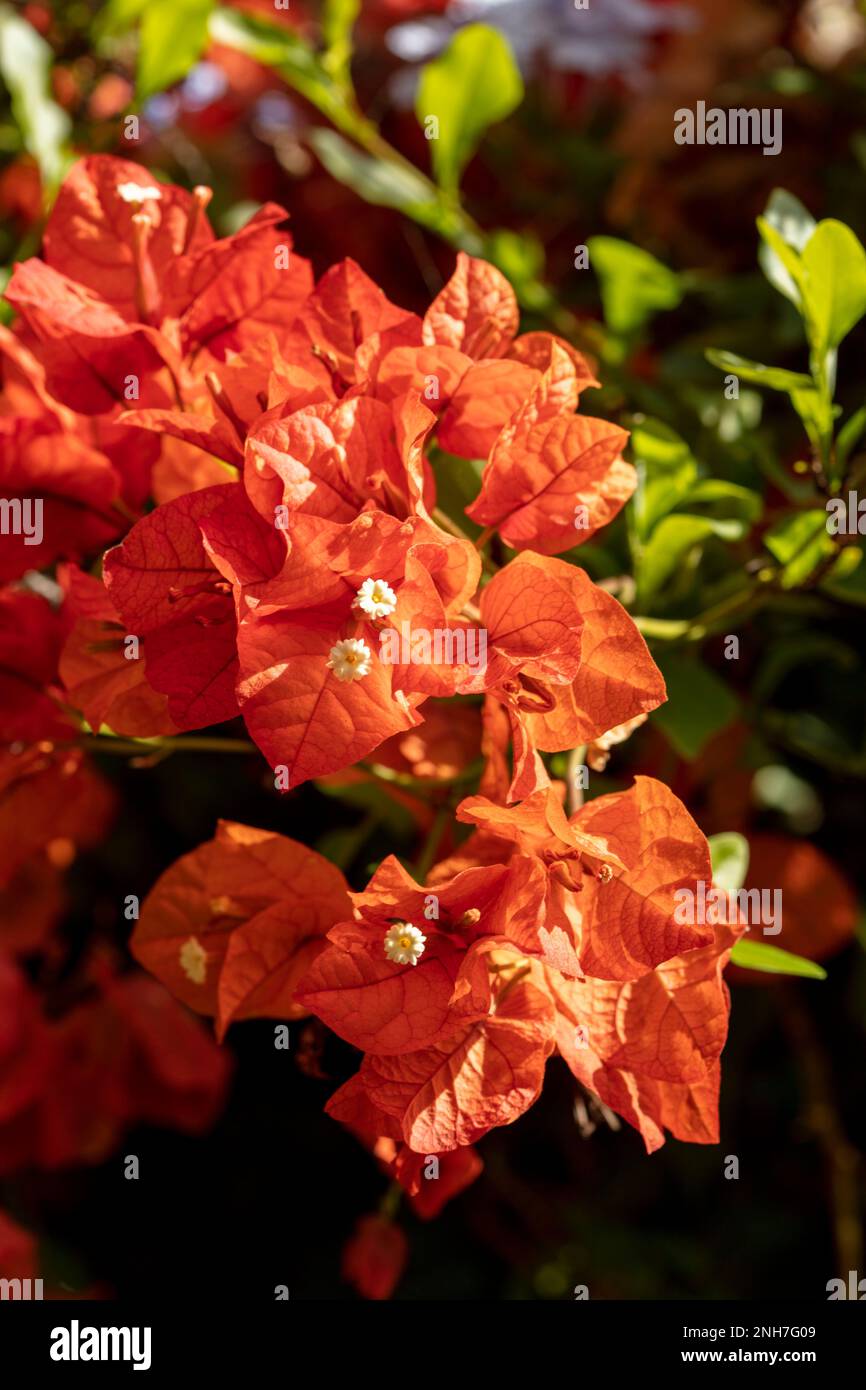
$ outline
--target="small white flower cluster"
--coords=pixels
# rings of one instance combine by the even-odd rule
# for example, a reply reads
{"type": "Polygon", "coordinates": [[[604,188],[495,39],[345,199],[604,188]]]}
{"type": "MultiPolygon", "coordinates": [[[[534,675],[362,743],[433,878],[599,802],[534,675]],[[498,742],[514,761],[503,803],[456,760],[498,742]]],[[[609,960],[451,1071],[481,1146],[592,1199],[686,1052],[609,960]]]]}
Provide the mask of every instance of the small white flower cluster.
{"type": "MultiPolygon", "coordinates": [[[[340,681],[347,682],[359,679],[369,674],[372,668],[372,653],[366,642],[358,638],[346,638],[338,641],[330,650],[327,666],[340,681]]],[[[386,581],[370,577],[364,580],[352,605],[374,621],[390,616],[397,607],[397,595],[386,581]]]]}
{"type": "Polygon", "coordinates": [[[331,649],[326,665],[340,681],[347,682],[359,679],[369,674],[372,668],[372,654],[368,645],[362,639],[340,639],[331,649]]]}
{"type": "Polygon", "coordinates": [[[416,965],[424,951],[426,943],[426,937],[419,929],[408,923],[397,922],[387,932],[384,939],[385,954],[388,960],[401,965],[416,965]]]}
{"type": "Polygon", "coordinates": [[[383,580],[375,580],[367,577],[359,590],[354,605],[372,619],[376,620],[384,618],[393,613],[397,605],[397,597],[393,589],[383,580]]]}

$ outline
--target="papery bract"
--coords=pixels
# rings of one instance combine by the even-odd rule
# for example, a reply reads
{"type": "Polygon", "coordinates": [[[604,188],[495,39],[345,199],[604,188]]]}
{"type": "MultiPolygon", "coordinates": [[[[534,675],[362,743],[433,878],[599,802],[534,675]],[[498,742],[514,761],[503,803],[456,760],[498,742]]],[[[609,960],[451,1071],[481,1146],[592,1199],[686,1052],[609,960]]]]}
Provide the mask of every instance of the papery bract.
{"type": "Polygon", "coordinates": [[[317,853],[281,835],[221,821],[215,839],[180,859],[163,875],[146,899],[130,943],[134,955],[171,989],[174,995],[199,1013],[215,1015],[220,1036],[235,1019],[258,1017],[296,1018],[304,1015],[295,998],[298,981],[324,946],[325,932],[350,908],[343,875],[317,853]]]}

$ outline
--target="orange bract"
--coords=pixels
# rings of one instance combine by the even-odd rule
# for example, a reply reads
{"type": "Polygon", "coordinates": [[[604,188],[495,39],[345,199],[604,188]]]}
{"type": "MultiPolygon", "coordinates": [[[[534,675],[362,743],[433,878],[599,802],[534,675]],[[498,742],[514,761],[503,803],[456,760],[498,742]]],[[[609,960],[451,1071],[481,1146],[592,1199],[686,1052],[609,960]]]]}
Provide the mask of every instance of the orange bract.
{"type": "MultiPolygon", "coordinates": [[[[676,921],[675,893],[712,878],[707,842],[677,797],[650,777],[568,814],[542,755],[593,747],[592,760],[667,698],[663,679],[627,609],[562,556],[614,519],[637,485],[620,426],[578,411],[594,367],[551,333],[520,333],[515,292],[498,269],[465,253],[423,317],[396,307],[353,260],[334,265],[317,283],[284,229],[285,210],[268,203],[236,234],[217,240],[206,218],[207,196],[161,185],[137,164],[94,156],[72,169],[45,230],[43,256],[16,265],[8,293],[21,318],[0,340],[7,397],[0,423],[0,466],[10,498],[47,500],[39,546],[4,546],[4,578],[60,560],[61,611],[17,591],[0,596],[1,683],[13,735],[27,745],[0,760],[0,885],[28,914],[15,949],[40,941],[57,909],[54,877],[41,898],[32,889],[41,864],[58,868],[106,817],[110,799],[77,750],[58,751],[51,739],[73,743],[80,725],[142,739],[241,719],[285,791],[315,777],[394,784],[419,820],[450,804],[471,832],[419,882],[391,855],[358,894],[320,854],[278,834],[222,820],[214,838],[168,868],[144,901],[131,951],[185,1005],[214,1019],[219,1038],[238,1019],[316,1017],[365,1055],[327,1107],[371,1148],[426,1217],[479,1173],[473,1142],[519,1117],[540,1095],[548,1058],[557,1050],[582,1084],[639,1129],[651,1149],[669,1132],[702,1143],[716,1136],[719,1062],[729,1010],[722,974],[735,936],[676,921]],[[463,519],[441,510],[443,455],[481,484],[463,519]],[[443,1185],[428,1189],[422,1163],[442,1162],[443,1185]],[[463,532],[472,521],[487,531],[477,547],[463,532]],[[379,750],[383,768],[355,768],[379,750]]],[[[0,1122],[14,1152],[49,1165],[100,1153],[132,1117],[200,1128],[213,1116],[226,1080],[209,1038],[150,981],[93,964],[96,995],[48,1025],[19,972],[0,955],[0,984],[12,1022],[0,1038],[0,1122]],[[42,1110],[45,1069],[66,1048],[66,1094],[42,1110]],[[129,1096],[129,1075],[144,1077],[137,1110],[129,1096]],[[22,1066],[19,1040],[32,1040],[32,1061],[22,1066]]],[[[367,1217],[346,1252],[346,1275],[373,1298],[389,1294],[404,1261],[402,1239],[387,1219],[367,1217]]]]}

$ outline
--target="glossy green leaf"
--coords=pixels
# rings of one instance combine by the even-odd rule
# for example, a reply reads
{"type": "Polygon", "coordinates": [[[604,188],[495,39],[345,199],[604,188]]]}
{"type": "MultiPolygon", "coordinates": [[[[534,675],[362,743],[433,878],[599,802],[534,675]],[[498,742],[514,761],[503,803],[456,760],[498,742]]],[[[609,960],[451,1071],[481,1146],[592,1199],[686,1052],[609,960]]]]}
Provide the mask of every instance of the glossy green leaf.
{"type": "Polygon", "coordinates": [[[656,523],[686,497],[697,478],[697,464],[687,444],[678,434],[663,422],[650,418],[641,418],[633,427],[630,442],[631,457],[638,474],[638,486],[632,502],[632,512],[638,535],[643,541],[647,539],[656,523]]]}
{"type": "Polygon", "coordinates": [[[764,536],[764,544],[773,556],[783,565],[782,584],[785,588],[796,587],[805,581],[821,561],[835,549],[827,528],[827,513],[821,509],[811,509],[807,511],[790,514],[774,525],[764,536]]]}
{"type": "Polygon", "coordinates": [[[801,303],[799,256],[817,226],[815,220],[799,200],[784,190],[776,189],[772,193],[762,218],[758,219],[758,226],[764,243],[759,250],[759,261],[766,277],[775,288],[799,307],[801,303]]]}
{"type": "Polygon", "coordinates": [[[691,512],[695,507],[706,507],[712,516],[719,520],[725,519],[740,521],[750,526],[760,519],[764,507],[761,496],[752,490],[722,479],[704,479],[694,484],[689,490],[683,501],[683,506],[687,506],[691,512]]]}
{"type": "Polygon", "coordinates": [[[605,321],[613,333],[624,336],[637,332],[659,311],[676,308],[682,300],[684,288],[680,277],[643,249],[613,237],[600,236],[590,238],[587,244],[590,256],[590,263],[599,278],[605,321]]]}
{"type": "Polygon", "coordinates": [[[851,453],[859,442],[866,427],[866,406],[862,406],[852,414],[839,431],[836,442],[836,464],[839,471],[843,470],[851,453]]]}
{"type": "Polygon", "coordinates": [[[855,234],[843,223],[831,219],[820,222],[801,253],[804,278],[803,290],[810,319],[815,335],[814,348],[820,354],[836,347],[866,312],[866,252],[855,234]]]}
{"type": "Polygon", "coordinates": [[[207,43],[209,18],[215,0],[150,0],[142,14],[136,84],[136,96],[141,103],[184,78],[200,58],[207,43]]]}
{"type": "Polygon", "coordinates": [[[866,606],[866,554],[860,546],[847,546],[842,550],[837,563],[820,585],[821,590],[831,594],[835,599],[858,606],[866,606]]]}
{"type": "Polygon", "coordinates": [[[309,100],[325,115],[346,129],[351,125],[344,94],[340,86],[324,67],[319,57],[308,42],[295,32],[233,9],[217,8],[210,16],[208,31],[212,41],[238,50],[265,66],[272,68],[298,92],[309,100]]]}
{"type": "Polygon", "coordinates": [[[728,351],[709,349],[706,353],[707,359],[715,366],[728,373],[732,373],[742,380],[767,387],[771,389],[788,392],[797,389],[811,389],[813,385],[812,378],[808,375],[754,362],[728,351]]]}
{"type": "Polygon", "coordinates": [[[743,968],[769,973],[817,979],[826,979],[826,971],[816,963],[767,943],[748,940],[742,937],[733,947],[731,961],[743,968]]]}
{"type": "Polygon", "coordinates": [[[680,755],[690,761],[699,755],[711,738],[729,725],[739,715],[740,705],[736,697],[715,672],[690,655],[674,652],[655,656],[667,684],[668,702],[655,711],[652,717],[673,747],[680,755]]]}
{"type": "Polygon", "coordinates": [[[411,168],[397,165],[366,155],[336,132],[325,128],[315,128],[308,133],[309,142],[328,172],[340,182],[350,187],[371,204],[392,207],[436,227],[439,205],[431,185],[421,174],[414,174],[411,168]]]}
{"type": "Polygon", "coordinates": [[[10,94],[12,110],[24,147],[36,159],[46,190],[50,192],[61,182],[70,158],[67,145],[71,130],[69,118],[51,97],[52,49],[30,24],[5,5],[0,7],[0,75],[10,94]]]}
{"type": "Polygon", "coordinates": [[[462,172],[489,126],[507,117],[523,99],[523,82],[508,43],[497,30],[482,24],[471,24],[460,29],[443,52],[423,68],[416,97],[415,112],[430,141],[432,167],[437,183],[450,194],[456,192],[462,172]]]}
{"type": "Polygon", "coordinates": [[[673,513],[661,520],[655,528],[641,555],[638,572],[638,594],[641,601],[646,601],[661,589],[680,566],[685,556],[695,547],[714,535],[726,541],[733,541],[741,538],[746,529],[744,523],[737,519],[717,519],[713,517],[673,513]]]}
{"type": "Polygon", "coordinates": [[[736,891],[742,887],[748,870],[750,853],[748,840],[737,832],[725,832],[708,837],[713,871],[713,883],[718,887],[728,891],[736,891]]]}

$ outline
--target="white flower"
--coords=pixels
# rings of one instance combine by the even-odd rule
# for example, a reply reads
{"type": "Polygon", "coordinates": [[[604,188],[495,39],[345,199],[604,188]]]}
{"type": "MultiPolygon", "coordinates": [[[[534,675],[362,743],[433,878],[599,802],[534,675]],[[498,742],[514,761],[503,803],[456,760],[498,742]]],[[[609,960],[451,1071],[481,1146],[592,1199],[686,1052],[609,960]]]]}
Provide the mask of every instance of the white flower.
{"type": "Polygon", "coordinates": [[[392,962],[403,965],[407,964],[416,965],[425,948],[426,937],[418,928],[406,923],[398,922],[393,925],[386,934],[384,940],[385,956],[392,962]]]}
{"type": "Polygon", "coordinates": [[[142,203],[148,200],[161,200],[161,192],[157,187],[139,185],[133,182],[126,182],[118,186],[117,191],[122,200],[128,203],[142,203]]]}
{"type": "Polygon", "coordinates": [[[379,619],[387,617],[395,610],[397,603],[397,596],[391,587],[383,580],[376,580],[367,577],[359,590],[354,605],[373,619],[379,619]]]}
{"type": "Polygon", "coordinates": [[[359,679],[369,674],[372,668],[372,655],[369,647],[363,640],[351,638],[338,641],[331,649],[327,665],[338,679],[346,682],[359,679]]]}

